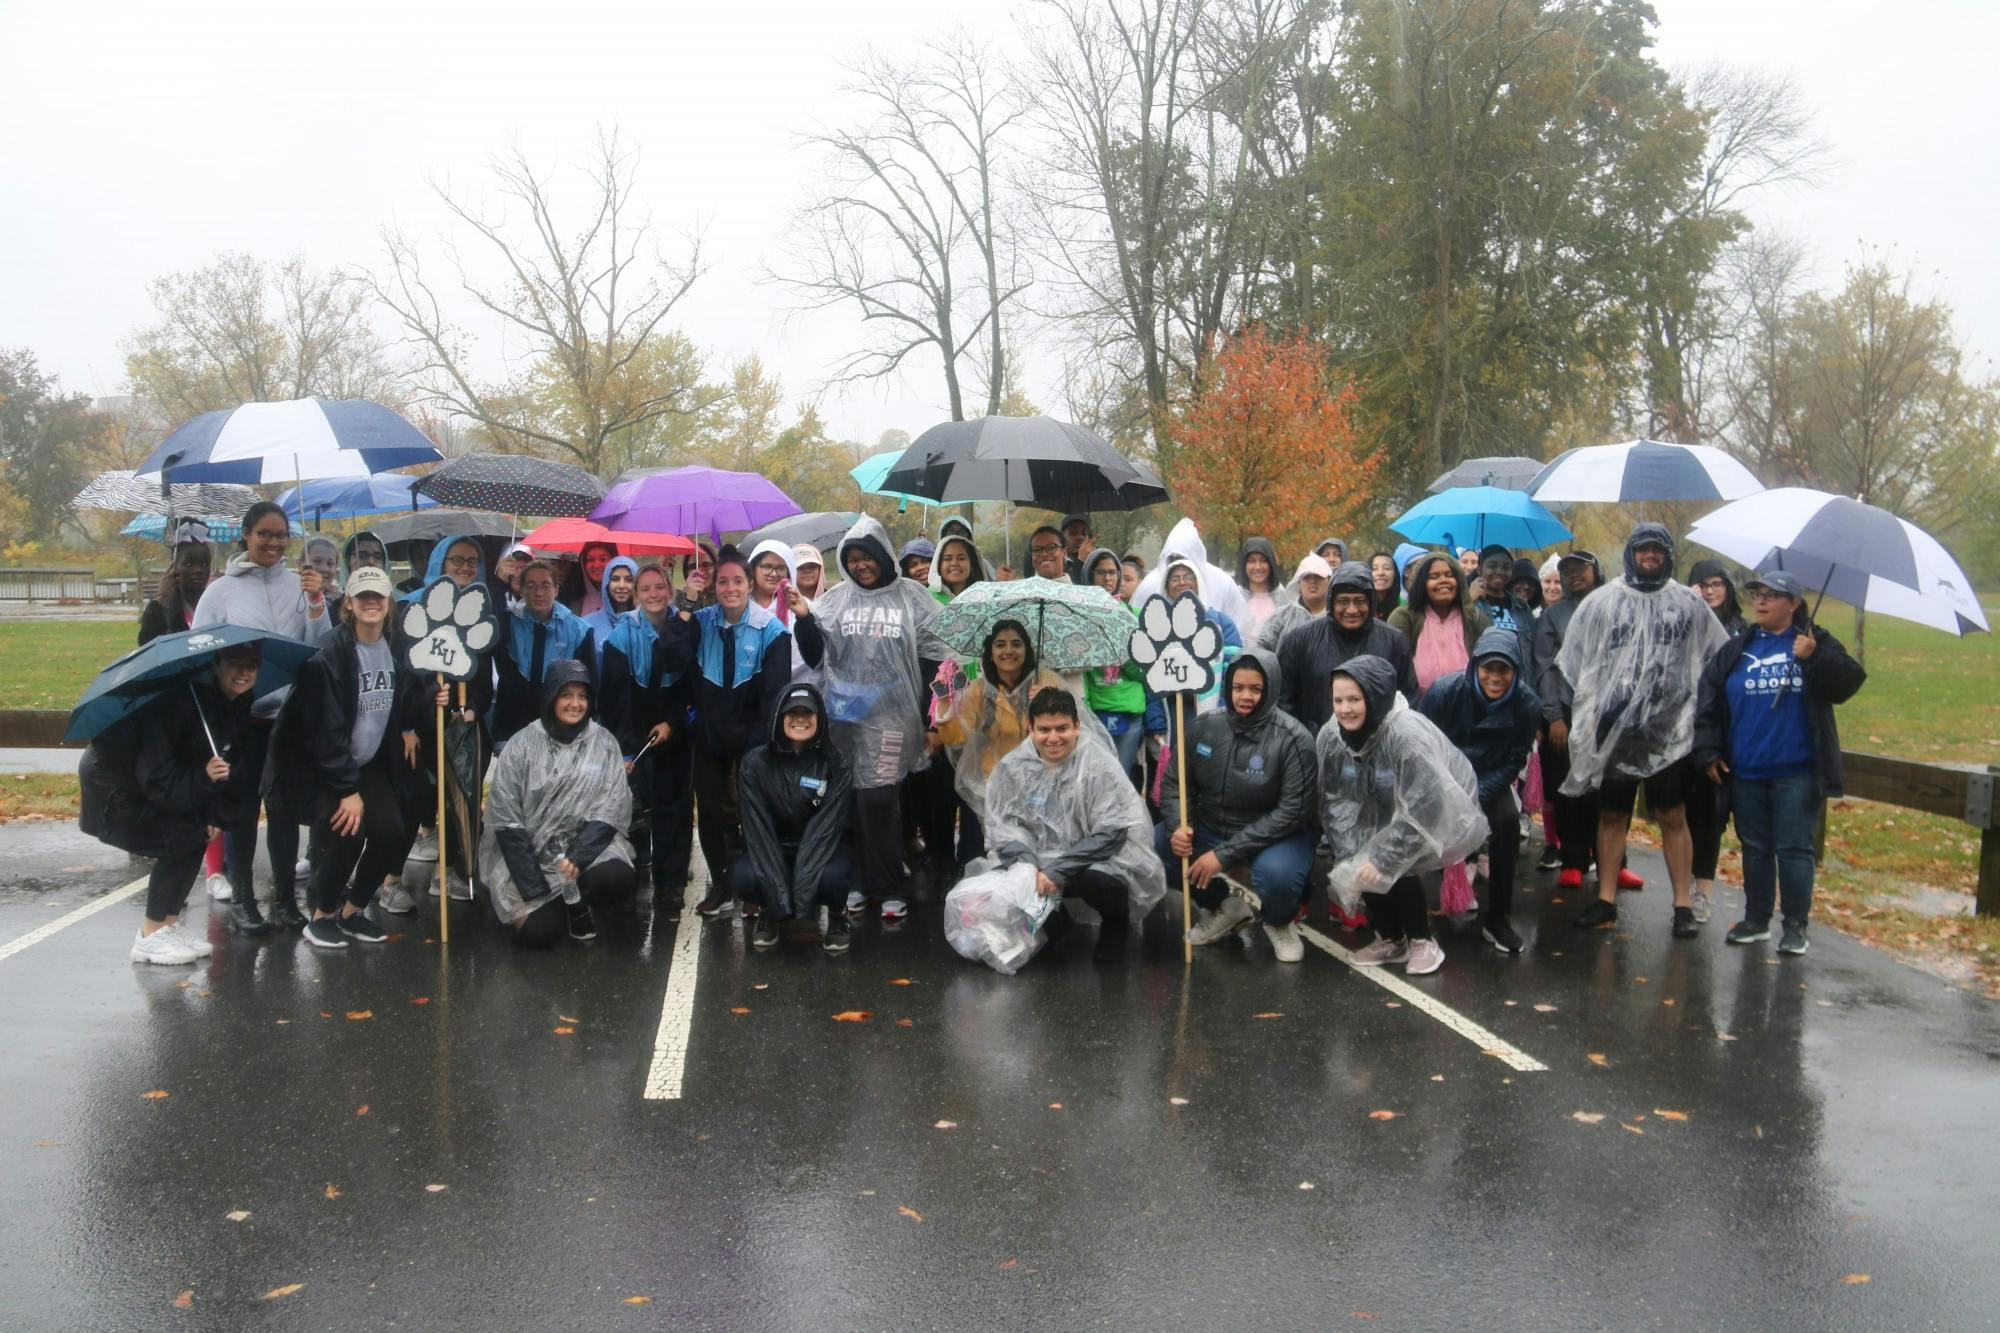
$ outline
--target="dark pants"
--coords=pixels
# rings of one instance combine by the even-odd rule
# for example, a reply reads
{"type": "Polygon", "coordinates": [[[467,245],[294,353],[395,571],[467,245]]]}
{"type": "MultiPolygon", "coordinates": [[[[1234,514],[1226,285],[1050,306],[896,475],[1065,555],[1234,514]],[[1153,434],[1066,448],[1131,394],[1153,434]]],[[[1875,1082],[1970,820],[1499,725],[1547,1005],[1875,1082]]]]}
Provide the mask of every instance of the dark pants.
{"type": "MultiPolygon", "coordinates": [[[[847,892],[854,879],[853,862],[849,851],[844,847],[835,851],[822,877],[816,897],[806,910],[809,915],[816,907],[823,906],[836,913],[844,912],[847,892]]],[[[751,858],[745,855],[736,863],[734,874],[737,891],[744,899],[756,902],[768,912],[779,914],[780,908],[771,887],[761,879],[751,858]]]]}
{"type": "MultiPolygon", "coordinates": [[[[548,949],[568,934],[568,917],[565,901],[560,893],[551,893],[547,899],[513,925],[515,944],[528,949],[548,949]]],[[[600,902],[620,900],[633,892],[636,882],[636,873],[631,865],[619,860],[601,860],[579,875],[576,883],[585,908],[600,902]]]]}
{"type": "Polygon", "coordinates": [[[1554,825],[1560,843],[1561,865],[1564,870],[1586,871],[1593,859],[1598,827],[1598,804],[1595,791],[1580,797],[1561,795],[1560,788],[1570,771],[1569,749],[1545,741],[1539,746],[1544,791],[1554,810],[1554,825]]]}
{"type": "Polygon", "coordinates": [[[893,785],[873,788],[857,788],[854,793],[855,843],[863,893],[871,899],[904,898],[907,893],[907,877],[902,858],[903,847],[899,787],[893,785]]]}
{"type": "Polygon", "coordinates": [[[1488,925],[1505,924],[1510,920],[1520,847],[1517,837],[1519,810],[1511,785],[1503,786],[1495,797],[1481,806],[1492,831],[1488,848],[1488,886],[1482,921],[1488,925]]]}
{"type": "Polygon", "coordinates": [[[735,894],[730,873],[744,852],[737,785],[740,756],[718,754],[697,744],[693,756],[693,785],[700,843],[714,890],[727,896],[735,894]]]}
{"type": "Polygon", "coordinates": [[[1094,869],[1086,869],[1071,876],[1063,886],[1065,896],[1080,899],[1104,917],[1100,936],[1124,935],[1130,924],[1130,891],[1124,881],[1094,869]]]}
{"type": "Polygon", "coordinates": [[[1380,937],[1391,940],[1423,940],[1431,937],[1427,897],[1419,880],[1413,876],[1406,876],[1394,882],[1386,894],[1364,894],[1363,899],[1370,925],[1380,937]]]}
{"type": "Polygon", "coordinates": [[[1803,925],[1809,916],[1816,864],[1814,848],[1820,796],[1817,774],[1807,773],[1772,779],[1733,778],[1732,803],[1742,850],[1746,922],[1769,923],[1775,899],[1779,899],[1784,921],[1803,925]]]}
{"type": "Polygon", "coordinates": [[[314,836],[322,849],[312,871],[310,894],[313,906],[320,912],[337,913],[344,902],[364,910],[388,875],[400,871],[415,837],[415,820],[407,785],[396,782],[390,768],[389,745],[401,743],[398,737],[386,734],[374,758],[360,768],[357,792],[363,804],[362,826],[349,836],[336,835],[331,826],[331,811],[314,825],[314,836]]]}
{"type": "Polygon", "coordinates": [[[1697,779],[1685,804],[1686,817],[1693,846],[1692,875],[1695,880],[1712,880],[1716,877],[1722,837],[1729,820],[1731,782],[1727,779],[1721,784],[1712,783],[1704,774],[1697,779]]]}
{"type": "Polygon", "coordinates": [[[694,835],[693,750],[691,743],[678,738],[654,749],[642,761],[647,768],[643,797],[650,840],[651,877],[656,895],[678,901],[688,883],[694,835]]]}
{"type": "MultiPolygon", "coordinates": [[[[259,803],[251,802],[244,818],[235,827],[224,830],[226,866],[235,901],[246,902],[253,898],[254,868],[259,803]]],[[[299,827],[294,815],[281,809],[270,810],[265,835],[274,883],[280,895],[295,901],[294,877],[299,845],[299,827]]],[[[260,790],[273,724],[255,720],[240,733],[237,752],[232,762],[233,778],[244,783],[246,791],[260,790]]]]}
{"type": "Polygon", "coordinates": [[[194,877],[201,868],[204,852],[201,844],[188,849],[169,852],[156,859],[148,881],[146,899],[146,915],[148,919],[160,921],[179,916],[184,910],[194,877]]]}
{"type": "Polygon", "coordinates": [[[923,825],[927,856],[933,866],[940,869],[948,866],[960,872],[966,863],[984,854],[983,839],[977,818],[955,790],[955,770],[947,754],[941,751],[932,760],[930,769],[914,777],[925,784],[923,825]],[[958,828],[954,842],[954,822],[958,828]]]}
{"type": "MultiPolygon", "coordinates": [[[[1293,922],[1303,901],[1314,856],[1314,840],[1310,834],[1301,833],[1262,850],[1249,861],[1250,885],[1261,901],[1261,921],[1277,927],[1293,922]]],[[[1170,887],[1178,884],[1182,861],[1171,852],[1170,841],[1175,827],[1164,822],[1155,828],[1155,849],[1165,869],[1170,887]]],[[[1193,890],[1193,901],[1210,911],[1221,905],[1229,890],[1214,877],[1205,888],[1193,890]]],[[[1194,856],[1199,857],[1222,840],[1198,825],[1194,830],[1194,856]]],[[[1224,866],[1225,871],[1241,870],[1242,866],[1224,866]]]]}

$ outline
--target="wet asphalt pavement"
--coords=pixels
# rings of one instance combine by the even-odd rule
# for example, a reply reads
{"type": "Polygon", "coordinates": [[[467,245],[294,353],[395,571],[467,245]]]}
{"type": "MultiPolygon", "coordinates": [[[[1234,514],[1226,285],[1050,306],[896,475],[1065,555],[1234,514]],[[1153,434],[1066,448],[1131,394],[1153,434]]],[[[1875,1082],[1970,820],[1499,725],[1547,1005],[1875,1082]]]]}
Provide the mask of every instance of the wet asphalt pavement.
{"type": "MultiPolygon", "coordinates": [[[[198,969],[137,968],[125,959],[142,900],[120,902],[0,960],[0,1328],[1166,1327],[1975,1328],[1999,1323],[2000,1009],[1820,928],[1804,960],[1723,945],[1733,891],[1699,942],[1671,941],[1663,881],[1623,900],[1619,932],[1582,936],[1541,876],[1518,918],[1531,952],[1512,961],[1456,936],[1444,971],[1415,985],[1550,1067],[1521,1073],[1317,949],[1282,969],[1263,946],[1203,950],[1187,974],[1171,929],[1157,921],[1120,966],[1092,965],[1086,928],[1008,979],[951,955],[929,907],[892,935],[870,919],[845,959],[826,959],[809,938],[758,955],[737,922],[701,926],[682,1099],[645,1101],[675,927],[612,918],[596,943],[521,956],[462,903],[447,951],[428,916],[390,919],[392,943],[323,957],[290,936],[250,943],[210,926],[217,953],[198,969]]],[[[139,873],[67,824],[0,830],[0,948],[139,873]]]]}

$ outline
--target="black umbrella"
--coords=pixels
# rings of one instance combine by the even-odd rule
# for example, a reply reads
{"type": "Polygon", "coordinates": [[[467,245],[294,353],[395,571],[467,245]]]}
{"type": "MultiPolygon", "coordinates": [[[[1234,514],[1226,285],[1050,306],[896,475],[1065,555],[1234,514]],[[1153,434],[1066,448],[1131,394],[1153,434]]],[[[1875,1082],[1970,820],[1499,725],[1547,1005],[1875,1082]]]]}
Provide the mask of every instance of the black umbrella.
{"type": "Polygon", "coordinates": [[[439,503],[499,513],[559,517],[586,517],[603,497],[606,489],[598,479],[576,466],[524,455],[470,455],[448,461],[417,482],[412,491],[431,497],[439,503]]]}
{"type": "Polygon", "coordinates": [[[367,524],[368,529],[378,536],[393,554],[401,555],[400,547],[413,540],[435,541],[454,536],[513,538],[519,529],[507,518],[499,514],[430,508],[417,513],[367,524]]]}
{"type": "Polygon", "coordinates": [[[803,544],[810,545],[824,552],[831,551],[860,517],[855,511],[813,511],[790,516],[773,522],[748,533],[739,544],[745,552],[752,550],[761,542],[774,541],[789,547],[803,544]]]}
{"type": "Polygon", "coordinates": [[[1099,436],[1080,426],[1043,417],[993,417],[935,425],[915,440],[885,477],[882,488],[945,503],[973,500],[1001,500],[1050,510],[1084,512],[1134,509],[1166,500],[1168,493],[1155,474],[1123,457],[1099,436]]]}

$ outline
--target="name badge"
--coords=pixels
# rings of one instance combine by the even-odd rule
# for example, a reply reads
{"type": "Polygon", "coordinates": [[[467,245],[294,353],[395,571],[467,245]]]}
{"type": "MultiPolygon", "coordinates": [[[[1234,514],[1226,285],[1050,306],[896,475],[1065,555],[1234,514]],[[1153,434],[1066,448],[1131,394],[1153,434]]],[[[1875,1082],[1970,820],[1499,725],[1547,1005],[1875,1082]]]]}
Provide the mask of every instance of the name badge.
{"type": "Polygon", "coordinates": [[[809,776],[800,776],[799,785],[804,789],[817,794],[822,793],[825,787],[824,780],[809,776]]]}
{"type": "Polygon", "coordinates": [[[1202,757],[1209,757],[1212,753],[1212,748],[1210,744],[1205,742],[1198,742],[1195,747],[1195,752],[1202,757]]]}

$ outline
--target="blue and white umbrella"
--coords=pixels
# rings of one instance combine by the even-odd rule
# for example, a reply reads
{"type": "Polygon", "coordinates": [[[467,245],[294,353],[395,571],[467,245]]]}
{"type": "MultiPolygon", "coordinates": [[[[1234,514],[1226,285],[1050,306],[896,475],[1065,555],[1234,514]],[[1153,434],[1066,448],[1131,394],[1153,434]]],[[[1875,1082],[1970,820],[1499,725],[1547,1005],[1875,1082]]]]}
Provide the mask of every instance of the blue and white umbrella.
{"type": "Polygon", "coordinates": [[[276,503],[288,511],[297,512],[303,510],[312,522],[388,513],[402,513],[435,507],[439,502],[411,488],[422,478],[392,473],[358,478],[330,478],[307,481],[280,494],[276,503]]]}
{"type": "Polygon", "coordinates": [[[1802,585],[1873,613],[1885,614],[1960,635],[1990,628],[1970,580],[1944,546],[1923,530],[1873,505],[1812,489],[1786,487],[1763,491],[1718,508],[1692,526],[1687,538],[1760,572],[1783,570],[1796,576],[1802,585]]]}
{"type": "Polygon", "coordinates": [[[1570,539],[1572,533],[1537,501],[1521,491],[1487,486],[1469,486],[1448,489],[1426,498],[1392,522],[1391,530],[1418,543],[1450,543],[1454,549],[1465,547],[1479,549],[1493,542],[1515,549],[1539,549],[1570,539]]]}
{"type": "Polygon", "coordinates": [[[1616,444],[1569,449],[1545,466],[1527,486],[1527,493],[1542,502],[1727,501],[1752,495],[1764,488],[1739,460],[1712,446],[1675,444],[1641,439],[1616,444]]]}
{"type": "Polygon", "coordinates": [[[203,414],[175,429],[152,452],[138,470],[140,479],[158,482],[164,474],[172,482],[213,481],[251,484],[297,482],[310,478],[361,477],[408,466],[441,461],[442,455],[425,435],[393,409],[369,401],[307,398],[281,402],[257,402],[203,414]]]}

